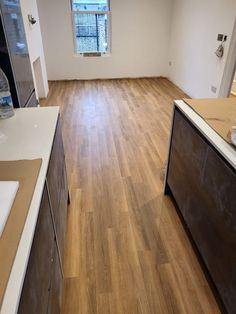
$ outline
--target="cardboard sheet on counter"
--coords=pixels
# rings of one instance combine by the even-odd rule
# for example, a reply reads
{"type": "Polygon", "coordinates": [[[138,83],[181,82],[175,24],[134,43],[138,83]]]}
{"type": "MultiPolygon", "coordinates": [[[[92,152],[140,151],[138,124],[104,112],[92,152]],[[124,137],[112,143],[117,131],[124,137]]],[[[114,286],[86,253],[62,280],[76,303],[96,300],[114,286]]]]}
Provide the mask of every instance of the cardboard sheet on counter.
{"type": "Polygon", "coordinates": [[[0,161],[0,181],[19,181],[19,188],[6,224],[2,235],[0,239],[0,306],[2,303],[5,291],[19,243],[26,219],[33,195],[38,176],[42,161],[40,158],[36,160],[5,161],[0,161]]]}
{"type": "Polygon", "coordinates": [[[231,144],[232,144],[229,138],[229,132],[232,126],[236,124],[236,98],[226,98],[222,99],[184,99],[184,101],[210,125],[224,140],[231,144]]]}

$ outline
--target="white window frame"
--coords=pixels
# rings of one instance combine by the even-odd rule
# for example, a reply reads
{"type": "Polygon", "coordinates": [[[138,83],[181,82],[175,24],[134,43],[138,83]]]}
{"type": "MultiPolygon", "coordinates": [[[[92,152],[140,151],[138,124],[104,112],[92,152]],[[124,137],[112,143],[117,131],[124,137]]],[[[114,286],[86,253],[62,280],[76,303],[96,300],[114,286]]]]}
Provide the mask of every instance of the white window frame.
{"type": "Polygon", "coordinates": [[[95,11],[87,10],[83,11],[81,10],[77,10],[73,9],[73,0],[69,0],[71,1],[72,22],[73,31],[74,51],[75,55],[80,56],[90,56],[88,55],[95,56],[110,56],[111,54],[111,2],[112,1],[108,0],[109,10],[103,11],[95,11]],[[107,16],[107,28],[108,44],[108,48],[106,52],[95,52],[97,51],[91,52],[92,51],[86,52],[81,52],[77,51],[76,29],[75,24],[75,15],[77,15],[78,14],[106,14],[107,16]]]}

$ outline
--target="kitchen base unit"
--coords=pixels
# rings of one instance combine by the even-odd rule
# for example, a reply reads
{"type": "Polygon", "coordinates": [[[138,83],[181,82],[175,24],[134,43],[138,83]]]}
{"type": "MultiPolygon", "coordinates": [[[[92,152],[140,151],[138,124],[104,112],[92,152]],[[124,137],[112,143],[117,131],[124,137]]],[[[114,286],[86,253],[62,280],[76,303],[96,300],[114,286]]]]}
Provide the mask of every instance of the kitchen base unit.
{"type": "MultiPolygon", "coordinates": [[[[63,274],[63,260],[66,230],[68,202],[69,198],[64,151],[63,145],[59,107],[52,107],[15,109],[15,115],[10,119],[0,121],[0,133],[4,139],[0,144],[0,161],[16,161],[41,159],[41,165],[26,217],[23,223],[22,230],[17,241],[18,245],[0,307],[1,314],[32,313],[37,314],[60,313],[62,300],[63,274]]],[[[22,203],[19,208],[26,206],[22,203]]],[[[22,193],[23,189],[19,189],[19,193],[22,193]]],[[[23,196],[18,195],[20,201],[23,196]]],[[[0,263],[0,268],[5,266],[0,263]]]]}
{"type": "Polygon", "coordinates": [[[215,287],[225,310],[229,313],[236,313],[236,193],[236,151],[217,134],[201,117],[182,101],[175,101],[174,108],[172,130],[167,171],[166,175],[165,194],[171,194],[175,201],[186,226],[206,268],[215,287]]]}
{"type": "Polygon", "coordinates": [[[24,314],[28,313],[41,314],[48,313],[52,314],[60,313],[63,282],[63,257],[67,218],[68,190],[66,175],[65,160],[60,123],[60,118],[58,121],[48,168],[40,209],[29,260],[25,278],[18,312],[24,314]]]}

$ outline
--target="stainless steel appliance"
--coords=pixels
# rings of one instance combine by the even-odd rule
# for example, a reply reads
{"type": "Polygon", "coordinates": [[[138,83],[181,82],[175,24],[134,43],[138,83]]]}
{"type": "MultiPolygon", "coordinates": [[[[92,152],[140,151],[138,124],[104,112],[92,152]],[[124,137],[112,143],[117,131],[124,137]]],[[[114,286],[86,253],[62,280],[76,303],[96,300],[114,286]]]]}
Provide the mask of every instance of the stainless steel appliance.
{"type": "Polygon", "coordinates": [[[28,50],[25,33],[23,21],[20,4],[20,0],[0,0],[0,66],[6,75],[9,81],[14,107],[30,107],[37,106],[38,102],[36,98],[31,67],[28,50]]]}

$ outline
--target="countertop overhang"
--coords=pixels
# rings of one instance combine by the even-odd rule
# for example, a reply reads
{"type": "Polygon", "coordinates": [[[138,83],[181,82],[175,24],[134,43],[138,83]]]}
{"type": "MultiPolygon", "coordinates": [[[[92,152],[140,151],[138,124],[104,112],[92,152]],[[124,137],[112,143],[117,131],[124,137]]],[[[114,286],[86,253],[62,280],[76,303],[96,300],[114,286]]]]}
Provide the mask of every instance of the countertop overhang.
{"type": "Polygon", "coordinates": [[[174,102],[174,106],[176,106],[192,123],[204,136],[212,145],[227,161],[236,171],[236,148],[235,148],[224,140],[219,134],[210,127],[204,119],[200,116],[188,105],[183,101],[181,100],[175,100],[174,102]]]}

